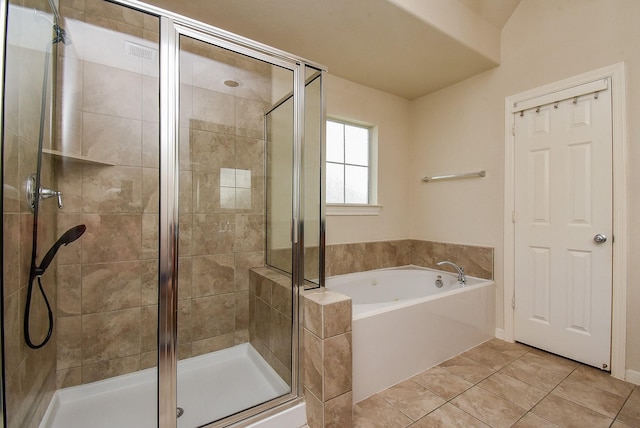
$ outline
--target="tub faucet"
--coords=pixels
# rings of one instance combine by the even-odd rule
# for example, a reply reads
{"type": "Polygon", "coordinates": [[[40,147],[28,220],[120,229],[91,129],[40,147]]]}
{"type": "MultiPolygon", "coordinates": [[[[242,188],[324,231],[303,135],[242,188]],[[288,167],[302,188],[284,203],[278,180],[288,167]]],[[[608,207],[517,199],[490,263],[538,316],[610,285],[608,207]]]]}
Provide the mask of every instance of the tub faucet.
{"type": "Polygon", "coordinates": [[[466,285],[466,278],[463,267],[461,267],[454,263],[450,261],[441,261],[435,264],[438,266],[447,265],[449,265],[455,268],[458,274],[458,282],[462,284],[463,286],[466,285]]]}

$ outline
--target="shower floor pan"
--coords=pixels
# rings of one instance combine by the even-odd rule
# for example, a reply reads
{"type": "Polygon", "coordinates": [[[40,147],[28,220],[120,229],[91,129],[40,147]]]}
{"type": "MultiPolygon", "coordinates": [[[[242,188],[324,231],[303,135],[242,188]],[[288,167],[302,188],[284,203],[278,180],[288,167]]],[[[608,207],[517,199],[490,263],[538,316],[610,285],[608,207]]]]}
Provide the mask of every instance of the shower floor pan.
{"type": "MultiPolygon", "coordinates": [[[[194,428],[288,393],[289,387],[266,362],[250,344],[242,344],[227,349],[179,361],[178,366],[178,404],[185,412],[178,420],[178,428],[194,428]]],[[[157,427],[156,414],[156,388],[157,370],[153,368],[88,384],[57,390],[39,428],[153,428],[157,427]]]]}

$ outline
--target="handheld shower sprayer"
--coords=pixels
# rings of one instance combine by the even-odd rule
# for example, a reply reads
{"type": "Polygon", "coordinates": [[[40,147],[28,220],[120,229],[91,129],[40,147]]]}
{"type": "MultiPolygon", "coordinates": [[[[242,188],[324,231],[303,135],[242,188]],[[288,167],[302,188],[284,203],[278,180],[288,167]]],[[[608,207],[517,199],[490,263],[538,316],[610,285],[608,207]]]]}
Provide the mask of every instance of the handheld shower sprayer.
{"type": "Polygon", "coordinates": [[[62,245],[66,246],[79,238],[86,230],[86,226],[82,224],[73,227],[65,232],[49,250],[43,258],[39,266],[34,269],[34,274],[38,277],[43,275],[55,256],[57,252],[62,245]]]}
{"type": "Polygon", "coordinates": [[[61,246],[65,246],[77,240],[86,230],[86,226],[82,224],[72,227],[63,234],[48,251],[43,258],[39,266],[35,266],[33,260],[30,275],[24,314],[24,337],[27,344],[30,348],[35,349],[43,347],[49,340],[53,331],[53,313],[47,297],[42,285],[41,278],[53,260],[57,252],[61,246]],[[47,334],[44,340],[38,344],[34,344],[31,339],[30,330],[30,313],[32,297],[33,283],[37,279],[39,288],[47,308],[49,325],[47,334]]]}

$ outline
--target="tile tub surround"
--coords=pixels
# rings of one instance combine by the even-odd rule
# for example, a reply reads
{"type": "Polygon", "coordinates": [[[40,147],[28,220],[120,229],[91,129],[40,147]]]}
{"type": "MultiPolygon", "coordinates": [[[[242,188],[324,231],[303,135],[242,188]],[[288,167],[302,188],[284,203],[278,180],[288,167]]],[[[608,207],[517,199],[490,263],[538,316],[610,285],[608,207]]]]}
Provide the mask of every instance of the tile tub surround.
{"type": "Polygon", "coordinates": [[[468,275],[486,279],[493,279],[493,248],[467,245],[417,240],[397,240],[393,241],[387,241],[326,245],[326,276],[332,276],[377,269],[413,265],[455,272],[448,266],[438,267],[436,263],[443,260],[450,260],[462,266],[468,275]]]}
{"type": "Polygon", "coordinates": [[[304,292],[302,314],[303,358],[303,375],[304,393],[307,406],[307,420],[311,428],[333,427],[350,428],[352,423],[352,347],[351,316],[351,299],[341,294],[322,289],[304,292]]]}
{"type": "Polygon", "coordinates": [[[627,428],[640,427],[640,387],[614,378],[605,372],[521,344],[493,339],[354,405],[354,427],[367,428],[374,426],[384,426],[425,428],[430,427],[494,427],[534,428],[604,427],[627,428]]]}
{"type": "MultiPolygon", "coordinates": [[[[351,299],[341,294],[320,289],[312,289],[301,293],[301,356],[300,366],[306,404],[308,424],[312,428],[317,428],[334,426],[344,428],[351,427],[352,407],[351,299]]],[[[291,300],[291,281],[290,277],[269,267],[261,267],[250,270],[250,342],[285,381],[290,382],[291,363],[289,354],[285,355],[284,338],[290,338],[291,332],[290,328],[291,300]],[[289,321],[280,323],[279,319],[289,321]]],[[[286,351],[290,353],[290,347],[286,347],[286,351]]]]}

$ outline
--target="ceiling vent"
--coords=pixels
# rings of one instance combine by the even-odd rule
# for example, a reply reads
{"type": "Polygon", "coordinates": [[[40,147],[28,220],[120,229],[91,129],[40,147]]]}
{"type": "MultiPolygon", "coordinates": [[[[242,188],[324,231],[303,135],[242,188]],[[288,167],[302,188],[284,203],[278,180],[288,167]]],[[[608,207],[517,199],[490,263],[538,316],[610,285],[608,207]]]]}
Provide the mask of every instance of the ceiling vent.
{"type": "Polygon", "coordinates": [[[141,58],[146,60],[155,61],[157,53],[157,50],[152,48],[137,44],[129,41],[125,41],[125,50],[128,55],[130,55],[141,58]]]}

